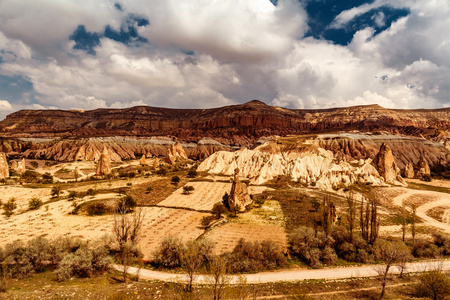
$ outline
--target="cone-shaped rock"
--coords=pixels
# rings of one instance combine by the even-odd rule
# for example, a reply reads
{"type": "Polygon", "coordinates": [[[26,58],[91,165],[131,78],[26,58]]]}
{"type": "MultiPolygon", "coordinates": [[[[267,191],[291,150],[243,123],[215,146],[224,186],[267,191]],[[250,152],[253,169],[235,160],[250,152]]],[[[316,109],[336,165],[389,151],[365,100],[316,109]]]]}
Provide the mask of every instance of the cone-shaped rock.
{"type": "Polygon", "coordinates": [[[145,154],[143,155],[142,156],[140,160],[140,164],[141,166],[145,166],[147,163],[146,162],[146,158],[145,154]]]}
{"type": "Polygon", "coordinates": [[[96,171],[96,175],[100,176],[107,175],[111,173],[111,167],[110,163],[111,159],[106,147],[105,147],[98,161],[97,169],[96,171]]]}
{"type": "Polygon", "coordinates": [[[395,162],[394,157],[390,148],[384,142],[381,146],[379,151],[372,162],[375,167],[380,175],[384,178],[385,182],[390,184],[394,184],[407,185],[403,179],[400,174],[400,170],[395,162]]]}
{"type": "Polygon", "coordinates": [[[228,200],[230,208],[233,211],[245,211],[245,207],[252,202],[252,200],[249,195],[248,193],[247,186],[239,180],[239,168],[236,168],[232,185],[228,200]]]}
{"type": "Polygon", "coordinates": [[[422,153],[417,164],[416,168],[417,170],[416,177],[421,178],[425,175],[429,175],[431,174],[429,165],[428,164],[422,153]]]}
{"type": "Polygon", "coordinates": [[[1,153],[0,156],[0,179],[6,178],[9,177],[9,170],[7,161],[5,153],[1,153]]]}
{"type": "Polygon", "coordinates": [[[413,178],[415,174],[414,171],[414,167],[412,163],[410,161],[406,166],[404,172],[404,177],[407,178],[413,178]]]}
{"type": "Polygon", "coordinates": [[[166,157],[166,161],[171,164],[175,164],[176,162],[184,159],[188,159],[188,158],[184,149],[183,148],[183,147],[178,141],[174,144],[172,144],[168,152],[166,157]]]}
{"type": "Polygon", "coordinates": [[[160,162],[158,158],[155,158],[153,165],[154,170],[155,169],[159,168],[160,164],[160,162]]]}

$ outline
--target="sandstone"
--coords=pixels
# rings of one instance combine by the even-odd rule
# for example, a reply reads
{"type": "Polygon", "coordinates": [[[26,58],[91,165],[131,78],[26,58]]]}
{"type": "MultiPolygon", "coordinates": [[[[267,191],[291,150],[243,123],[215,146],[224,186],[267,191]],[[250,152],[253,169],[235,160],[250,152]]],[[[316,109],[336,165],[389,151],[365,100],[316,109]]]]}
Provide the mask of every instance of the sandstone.
{"type": "Polygon", "coordinates": [[[111,173],[111,164],[110,166],[111,159],[109,154],[106,148],[105,147],[98,161],[98,163],[96,171],[96,175],[100,176],[107,175],[111,173]]]}
{"type": "Polygon", "coordinates": [[[25,174],[26,170],[26,162],[24,157],[22,160],[17,163],[17,165],[16,172],[21,175],[25,174]]]}
{"type": "Polygon", "coordinates": [[[251,204],[252,200],[248,194],[248,190],[246,185],[240,181],[239,176],[239,168],[236,168],[234,172],[234,176],[232,185],[228,200],[231,211],[241,211],[239,212],[245,211],[247,205],[251,204]]]}
{"type": "Polygon", "coordinates": [[[154,170],[155,169],[159,168],[160,164],[160,162],[158,158],[155,158],[153,165],[154,170]]]}
{"type": "Polygon", "coordinates": [[[189,159],[188,158],[184,149],[182,145],[178,141],[174,144],[172,144],[167,154],[166,158],[166,162],[171,163],[169,164],[174,164],[179,161],[185,160],[189,159]]]}
{"type": "Polygon", "coordinates": [[[416,176],[417,178],[421,178],[424,176],[428,176],[431,174],[429,165],[428,164],[423,154],[421,154],[421,155],[418,162],[416,166],[416,171],[417,169],[416,176]]]}
{"type": "Polygon", "coordinates": [[[384,142],[381,146],[379,151],[372,162],[378,172],[384,179],[386,183],[398,185],[406,185],[406,183],[403,179],[400,174],[400,170],[395,162],[394,157],[390,148],[384,142]]]}
{"type": "Polygon", "coordinates": [[[9,169],[5,153],[0,153],[0,179],[6,178],[9,177],[9,169]]]}
{"type": "Polygon", "coordinates": [[[384,180],[380,176],[374,166],[372,166],[370,159],[365,160],[362,166],[358,165],[354,166],[345,161],[337,163],[332,152],[321,148],[315,148],[311,147],[304,151],[282,151],[276,152],[276,146],[266,143],[252,150],[243,148],[235,152],[219,151],[213,154],[201,163],[197,170],[203,172],[208,172],[212,174],[221,174],[230,176],[234,175],[234,169],[239,168],[241,177],[250,179],[251,184],[262,184],[279,176],[289,176],[294,180],[306,184],[315,186],[322,189],[329,190],[343,186],[347,186],[356,182],[368,182],[378,185],[384,185],[384,180]],[[263,149],[272,149],[269,153],[263,149]]]}
{"type": "Polygon", "coordinates": [[[146,161],[146,157],[145,154],[141,157],[140,161],[140,165],[143,166],[147,165],[146,161]]]}
{"type": "Polygon", "coordinates": [[[414,168],[413,164],[409,162],[406,166],[404,172],[404,177],[407,178],[414,178],[415,174],[414,172],[414,168]]]}

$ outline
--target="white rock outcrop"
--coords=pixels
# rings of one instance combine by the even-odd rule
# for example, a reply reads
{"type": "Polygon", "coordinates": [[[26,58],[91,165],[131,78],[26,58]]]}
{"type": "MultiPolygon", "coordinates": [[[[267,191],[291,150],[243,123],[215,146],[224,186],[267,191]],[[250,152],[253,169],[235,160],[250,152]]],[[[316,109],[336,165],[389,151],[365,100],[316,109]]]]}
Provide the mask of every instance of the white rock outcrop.
{"type": "Polygon", "coordinates": [[[201,163],[197,171],[233,176],[236,168],[240,168],[240,176],[250,179],[251,184],[261,184],[281,175],[289,176],[294,180],[307,184],[316,186],[322,189],[330,189],[351,184],[357,182],[369,182],[378,185],[384,184],[384,180],[371,163],[370,159],[364,160],[355,165],[344,161],[337,162],[332,152],[321,148],[300,152],[290,151],[292,152],[271,153],[259,150],[262,147],[267,146],[267,144],[257,147],[254,151],[244,148],[234,152],[220,151],[213,154],[201,163]]]}

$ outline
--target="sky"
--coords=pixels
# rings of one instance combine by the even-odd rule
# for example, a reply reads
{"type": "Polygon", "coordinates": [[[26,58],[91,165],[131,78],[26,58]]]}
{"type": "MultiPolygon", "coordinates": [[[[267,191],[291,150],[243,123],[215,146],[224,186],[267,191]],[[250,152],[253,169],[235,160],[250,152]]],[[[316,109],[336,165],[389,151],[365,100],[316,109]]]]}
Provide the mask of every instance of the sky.
{"type": "Polygon", "coordinates": [[[256,98],[268,104],[291,108],[323,108],[375,104],[390,108],[441,108],[450,106],[450,1],[446,0],[233,0],[95,0],[0,0],[0,119],[15,111],[23,109],[73,109],[122,108],[140,105],[175,108],[208,108],[244,103],[256,98]]]}

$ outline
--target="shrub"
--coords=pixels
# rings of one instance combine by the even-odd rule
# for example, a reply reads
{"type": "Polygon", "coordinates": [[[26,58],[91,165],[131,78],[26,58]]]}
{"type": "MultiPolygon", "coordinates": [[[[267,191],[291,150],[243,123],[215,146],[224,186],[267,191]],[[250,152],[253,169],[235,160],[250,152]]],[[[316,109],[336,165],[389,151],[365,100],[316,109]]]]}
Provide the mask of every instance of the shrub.
{"type": "Polygon", "coordinates": [[[230,272],[234,273],[249,272],[272,269],[288,265],[287,261],[279,246],[272,241],[267,240],[260,243],[258,242],[248,242],[241,238],[233,251],[224,255],[225,258],[228,262],[230,272]]]}
{"type": "Polygon", "coordinates": [[[153,187],[148,187],[147,186],[146,191],[147,194],[152,192],[153,191],[153,187]]]}
{"type": "Polygon", "coordinates": [[[171,180],[171,183],[176,186],[180,182],[180,178],[177,176],[173,176],[171,180]]]}
{"type": "Polygon", "coordinates": [[[28,210],[36,210],[40,208],[43,204],[42,200],[41,199],[37,197],[34,197],[29,200],[28,210]]]}
{"type": "Polygon", "coordinates": [[[75,191],[70,191],[68,195],[68,199],[74,201],[77,196],[77,192],[75,191]]]}
{"type": "Polygon", "coordinates": [[[51,192],[51,196],[55,198],[58,198],[60,195],[61,191],[61,187],[58,185],[56,185],[52,187],[51,192]]]}
{"type": "Polygon", "coordinates": [[[195,178],[197,175],[197,171],[195,170],[190,170],[187,175],[187,177],[191,178],[195,178]]]}
{"type": "Polygon", "coordinates": [[[227,210],[223,204],[219,202],[213,205],[212,212],[215,215],[216,219],[220,219],[221,215],[227,212],[227,210]]]}
{"type": "Polygon", "coordinates": [[[319,266],[323,263],[335,261],[335,255],[334,250],[330,246],[335,242],[331,237],[327,237],[323,232],[319,232],[316,234],[312,228],[301,226],[292,232],[289,237],[289,243],[292,254],[296,256],[308,265],[312,267],[319,266]]]}
{"type": "Polygon", "coordinates": [[[419,283],[416,288],[416,295],[420,297],[426,297],[438,300],[442,299],[446,299],[450,294],[450,280],[447,275],[443,274],[440,270],[433,270],[422,274],[419,277],[419,283]]]}
{"type": "Polygon", "coordinates": [[[222,203],[227,210],[230,211],[230,208],[228,200],[229,200],[229,195],[226,191],[222,198],[222,203]]]}
{"type": "Polygon", "coordinates": [[[425,240],[417,240],[414,245],[412,251],[412,255],[417,258],[438,258],[441,252],[439,248],[433,243],[429,242],[425,240]]]}
{"type": "Polygon", "coordinates": [[[430,174],[425,174],[422,176],[422,180],[427,182],[431,182],[432,179],[431,178],[430,174]]]}
{"type": "Polygon", "coordinates": [[[97,192],[95,189],[91,188],[90,188],[86,191],[86,195],[90,196],[94,196],[98,193],[97,192]]]}
{"type": "Polygon", "coordinates": [[[162,176],[166,176],[167,172],[166,168],[162,167],[160,169],[156,171],[156,174],[162,176]]]}
{"type": "Polygon", "coordinates": [[[42,179],[43,177],[43,181],[44,185],[46,183],[53,183],[53,176],[48,172],[47,172],[43,174],[42,179]]]}
{"type": "Polygon", "coordinates": [[[203,227],[207,227],[210,223],[212,219],[211,220],[211,216],[203,216],[201,220],[201,224],[203,227]]]}
{"type": "Polygon", "coordinates": [[[187,185],[185,186],[183,186],[183,194],[189,195],[192,191],[194,191],[195,188],[193,186],[187,185]]]}
{"type": "Polygon", "coordinates": [[[9,266],[9,271],[13,277],[18,278],[24,278],[30,276],[34,273],[34,268],[27,255],[27,249],[23,241],[18,240],[12,243],[6,245],[5,252],[5,259],[3,263],[9,266]]]}
{"type": "Polygon", "coordinates": [[[450,237],[448,234],[440,233],[435,233],[434,235],[433,233],[434,243],[435,245],[440,248],[443,255],[450,255],[450,237]]]}
{"type": "Polygon", "coordinates": [[[88,216],[89,215],[91,216],[96,215],[102,215],[106,213],[106,208],[104,204],[100,202],[96,202],[94,203],[88,204],[86,209],[87,209],[88,216]]]}
{"type": "Polygon", "coordinates": [[[137,203],[133,197],[128,195],[124,195],[118,202],[118,207],[119,211],[124,211],[128,213],[129,212],[133,211],[134,209],[137,205],[137,203]]]}
{"type": "Polygon", "coordinates": [[[162,241],[158,249],[155,251],[154,256],[155,257],[154,262],[157,266],[160,266],[168,268],[177,268],[181,266],[181,261],[182,253],[184,250],[184,245],[179,237],[171,236],[166,236],[162,241]]]}
{"type": "Polygon", "coordinates": [[[13,211],[17,208],[16,199],[13,197],[9,199],[8,202],[4,203],[3,205],[4,215],[8,217],[10,217],[13,213],[13,211]]]}
{"type": "Polygon", "coordinates": [[[69,214],[77,215],[81,207],[81,205],[79,205],[75,200],[72,204],[72,206],[73,208],[71,213],[69,214]]]}

